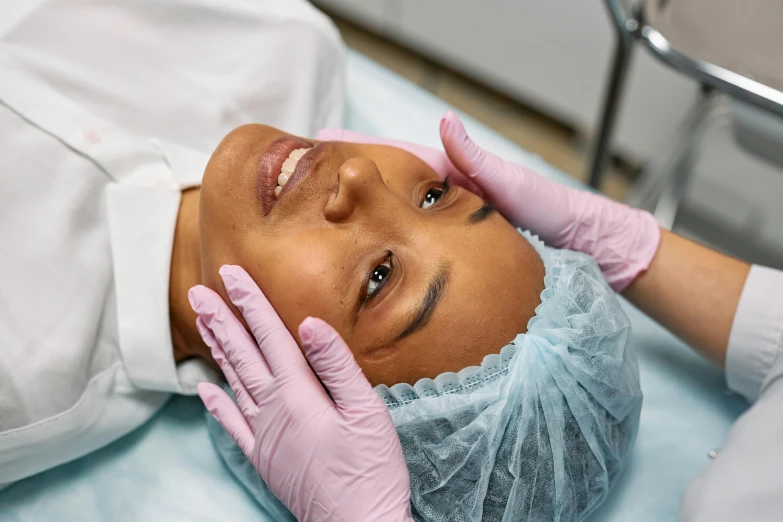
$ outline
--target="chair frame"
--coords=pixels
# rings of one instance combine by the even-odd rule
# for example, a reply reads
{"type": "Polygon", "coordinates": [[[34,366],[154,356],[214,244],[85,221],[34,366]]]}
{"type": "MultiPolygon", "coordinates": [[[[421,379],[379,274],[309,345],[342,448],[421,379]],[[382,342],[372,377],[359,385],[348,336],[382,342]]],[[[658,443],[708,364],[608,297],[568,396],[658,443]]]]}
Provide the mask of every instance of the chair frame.
{"type": "MultiPolygon", "coordinates": [[[[667,163],[674,168],[669,170],[670,183],[645,183],[649,186],[658,185],[662,198],[656,207],[656,216],[663,226],[671,227],[693,163],[693,147],[700,143],[704,125],[710,115],[710,108],[715,107],[714,96],[719,92],[783,116],[783,92],[750,78],[697,58],[685,55],[674,48],[668,40],[644,19],[644,0],[637,2],[629,8],[624,7],[619,0],[604,0],[617,37],[613,60],[604,95],[598,130],[594,143],[588,174],[589,184],[599,190],[610,156],[612,139],[620,104],[627,81],[627,75],[634,44],[638,39],[655,56],[663,62],[682,73],[699,81],[702,86],[702,95],[687,117],[678,135],[680,142],[673,144],[675,158],[667,163]]],[[[639,196],[637,190],[637,199],[650,199],[649,194],[639,196]]],[[[660,173],[657,177],[665,177],[666,173],[660,173]]]]}

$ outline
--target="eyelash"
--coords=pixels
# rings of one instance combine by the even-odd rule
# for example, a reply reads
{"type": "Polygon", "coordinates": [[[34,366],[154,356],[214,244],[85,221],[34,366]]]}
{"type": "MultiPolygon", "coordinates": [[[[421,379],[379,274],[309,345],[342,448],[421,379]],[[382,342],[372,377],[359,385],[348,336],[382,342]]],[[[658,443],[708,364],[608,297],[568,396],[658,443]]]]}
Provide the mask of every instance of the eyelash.
{"type": "Polygon", "coordinates": [[[430,208],[438,204],[447,194],[451,190],[451,185],[449,181],[449,176],[445,176],[447,177],[440,183],[440,186],[436,185],[429,187],[425,193],[422,199],[419,203],[419,207],[421,208],[425,201],[426,197],[430,190],[434,188],[439,188],[441,191],[440,198],[427,208],[430,208]]]}

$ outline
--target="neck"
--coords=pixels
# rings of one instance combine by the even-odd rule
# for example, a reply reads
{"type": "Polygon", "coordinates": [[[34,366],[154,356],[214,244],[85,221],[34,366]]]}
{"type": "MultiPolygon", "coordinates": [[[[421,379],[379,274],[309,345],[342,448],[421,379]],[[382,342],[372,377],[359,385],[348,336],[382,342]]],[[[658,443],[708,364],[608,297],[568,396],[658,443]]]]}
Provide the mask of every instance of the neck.
{"type": "Polygon", "coordinates": [[[200,189],[196,188],[183,192],[176,224],[170,270],[169,302],[170,308],[170,322],[175,361],[179,362],[189,358],[198,357],[214,365],[209,349],[203,342],[195,326],[197,316],[191,309],[187,296],[189,289],[201,283],[201,270],[199,236],[199,205],[200,189]]]}

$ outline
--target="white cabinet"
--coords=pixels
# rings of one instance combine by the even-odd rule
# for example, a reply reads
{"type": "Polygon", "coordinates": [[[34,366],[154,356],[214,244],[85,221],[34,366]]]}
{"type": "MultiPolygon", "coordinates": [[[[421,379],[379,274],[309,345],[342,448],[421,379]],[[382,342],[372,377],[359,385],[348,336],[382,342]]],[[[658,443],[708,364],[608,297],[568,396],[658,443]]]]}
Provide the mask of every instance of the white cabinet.
{"type": "MultiPolygon", "coordinates": [[[[595,129],[614,44],[614,34],[602,0],[317,0],[316,2],[472,77],[477,78],[514,98],[531,105],[587,133],[595,129]]],[[[695,98],[697,87],[693,82],[670,70],[639,47],[634,57],[624,104],[616,134],[616,147],[640,159],[646,159],[677,126],[695,98]]]]}

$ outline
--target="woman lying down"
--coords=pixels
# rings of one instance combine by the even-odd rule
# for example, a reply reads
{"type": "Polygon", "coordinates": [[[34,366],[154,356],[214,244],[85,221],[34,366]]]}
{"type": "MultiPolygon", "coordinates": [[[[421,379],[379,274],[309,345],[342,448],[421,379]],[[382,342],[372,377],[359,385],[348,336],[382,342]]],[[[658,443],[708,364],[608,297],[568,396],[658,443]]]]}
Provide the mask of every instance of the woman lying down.
{"type": "MultiPolygon", "coordinates": [[[[441,179],[429,164],[403,149],[384,145],[304,140],[262,125],[247,125],[229,133],[214,153],[205,172],[199,198],[184,197],[178,224],[178,236],[188,230],[200,236],[184,242],[200,246],[200,263],[202,282],[230,303],[219,269],[224,265],[239,265],[252,277],[296,340],[300,323],[308,316],[319,317],[335,328],[350,348],[360,368],[388,407],[400,440],[410,476],[412,513],[416,520],[581,520],[601,502],[621,471],[636,434],[641,404],[637,365],[631,346],[629,322],[594,261],[584,254],[550,248],[528,233],[518,231],[483,199],[448,179],[441,179]]],[[[285,510],[266,489],[231,438],[216,424],[215,441],[227,464],[273,517],[285,510]]],[[[224,319],[203,311],[209,304],[194,298],[202,333],[226,327],[224,319]]],[[[183,335],[193,336],[192,326],[182,322],[183,335]]]]}

